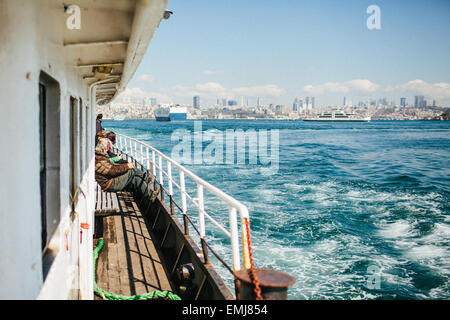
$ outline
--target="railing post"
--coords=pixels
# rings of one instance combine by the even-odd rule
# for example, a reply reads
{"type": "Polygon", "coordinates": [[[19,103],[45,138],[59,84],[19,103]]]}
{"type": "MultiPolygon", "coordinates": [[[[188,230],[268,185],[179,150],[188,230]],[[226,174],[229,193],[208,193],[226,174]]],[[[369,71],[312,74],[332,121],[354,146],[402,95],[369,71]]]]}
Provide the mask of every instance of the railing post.
{"type": "Polygon", "coordinates": [[[170,205],[171,215],[174,215],[174,210],[173,197],[173,193],[172,174],[172,169],[171,164],[168,160],[167,162],[167,169],[168,179],[169,195],[170,205]]]}
{"type": "Polygon", "coordinates": [[[173,191],[172,176],[172,170],[171,163],[169,162],[167,162],[167,166],[168,180],[169,194],[172,195],[173,195],[173,191]]]}
{"type": "Polygon", "coordinates": [[[201,184],[197,184],[197,201],[199,217],[199,227],[200,237],[204,238],[205,236],[205,225],[204,206],[203,187],[201,184]]]}
{"type": "Polygon", "coordinates": [[[128,145],[128,139],[126,138],[124,138],[124,150],[126,157],[126,161],[129,162],[129,158],[128,145]]]}
{"type": "Polygon", "coordinates": [[[188,235],[189,233],[188,223],[187,214],[187,204],[186,199],[185,180],[184,173],[181,169],[180,172],[180,186],[182,206],[182,210],[184,223],[185,235],[188,235]]]}
{"type": "Polygon", "coordinates": [[[233,271],[236,271],[240,269],[239,245],[239,238],[238,230],[237,217],[236,208],[230,206],[229,209],[229,221],[231,237],[232,257],[233,271]]]}
{"type": "Polygon", "coordinates": [[[197,184],[197,190],[199,221],[199,229],[203,254],[204,258],[204,262],[205,264],[209,262],[208,252],[207,249],[205,237],[205,223],[204,206],[203,189],[203,185],[199,184],[197,184]]]}
{"type": "Polygon", "coordinates": [[[134,140],[134,153],[133,157],[135,166],[136,168],[138,167],[137,156],[137,142],[138,141],[134,140]]]}
{"type": "Polygon", "coordinates": [[[152,170],[153,176],[157,177],[156,176],[156,161],[155,152],[156,151],[152,150],[152,170]]]}
{"type": "Polygon", "coordinates": [[[158,155],[159,159],[158,158],[159,171],[160,169],[159,174],[159,181],[161,186],[163,186],[164,185],[163,180],[162,162],[162,159],[161,155],[158,155]]]}
{"type": "Polygon", "coordinates": [[[140,145],[140,149],[141,161],[140,161],[142,169],[144,168],[144,161],[143,146],[141,142],[140,145]]]}
{"type": "Polygon", "coordinates": [[[148,147],[146,147],[146,158],[147,170],[150,170],[150,163],[149,154],[148,147]]]}
{"type": "Polygon", "coordinates": [[[162,158],[160,154],[158,154],[158,158],[159,174],[160,193],[160,198],[161,202],[164,202],[164,184],[163,175],[162,162],[162,158]]]}

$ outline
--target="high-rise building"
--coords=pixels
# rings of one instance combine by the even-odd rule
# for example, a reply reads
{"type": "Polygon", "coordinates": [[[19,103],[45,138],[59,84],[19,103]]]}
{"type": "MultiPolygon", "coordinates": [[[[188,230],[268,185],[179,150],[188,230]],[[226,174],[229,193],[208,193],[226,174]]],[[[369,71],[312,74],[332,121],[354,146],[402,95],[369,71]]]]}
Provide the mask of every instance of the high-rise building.
{"type": "Polygon", "coordinates": [[[292,106],[292,111],[297,112],[298,110],[298,98],[295,98],[292,106]]]}
{"type": "Polygon", "coordinates": [[[405,107],[406,105],[406,98],[402,97],[401,99],[400,97],[400,106],[401,106],[405,107]]]}
{"type": "Polygon", "coordinates": [[[414,107],[417,108],[421,108],[425,107],[424,103],[425,99],[424,101],[424,96],[422,95],[420,96],[415,96],[415,100],[414,107]]]}
{"type": "Polygon", "coordinates": [[[195,109],[200,109],[200,97],[198,96],[194,96],[193,99],[193,105],[195,109]]]}
{"type": "Polygon", "coordinates": [[[346,104],[346,98],[344,95],[343,101],[343,105],[345,108],[346,104]]]}
{"type": "Polygon", "coordinates": [[[311,97],[311,108],[314,109],[315,107],[315,97],[311,97]]]}

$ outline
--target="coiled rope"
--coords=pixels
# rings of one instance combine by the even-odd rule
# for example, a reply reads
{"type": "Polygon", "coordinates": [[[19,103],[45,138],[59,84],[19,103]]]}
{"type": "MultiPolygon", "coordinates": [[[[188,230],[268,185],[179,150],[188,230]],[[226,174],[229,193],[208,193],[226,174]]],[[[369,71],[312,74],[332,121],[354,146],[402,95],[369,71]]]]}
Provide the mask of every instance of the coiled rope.
{"type": "Polygon", "coordinates": [[[158,291],[158,290],[147,293],[141,295],[125,296],[118,294],[108,292],[98,287],[95,279],[96,269],[96,264],[100,250],[102,249],[104,242],[104,238],[100,238],[97,246],[94,250],[93,256],[93,260],[94,268],[93,266],[94,274],[94,279],[93,277],[94,285],[94,293],[99,296],[105,300],[148,300],[152,299],[175,300],[181,300],[181,298],[175,294],[169,291],[158,291]]]}

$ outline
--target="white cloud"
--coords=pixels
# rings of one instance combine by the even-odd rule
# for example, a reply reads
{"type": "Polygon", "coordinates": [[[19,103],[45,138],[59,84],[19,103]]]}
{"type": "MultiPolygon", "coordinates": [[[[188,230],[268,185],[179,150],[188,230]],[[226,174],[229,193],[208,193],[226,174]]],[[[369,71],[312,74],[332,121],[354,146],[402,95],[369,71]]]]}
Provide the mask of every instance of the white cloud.
{"type": "Polygon", "coordinates": [[[227,89],[224,88],[221,84],[214,82],[210,82],[202,84],[197,84],[195,87],[198,91],[207,93],[222,94],[226,93],[227,89]]]}
{"type": "Polygon", "coordinates": [[[137,78],[136,81],[143,82],[150,82],[154,81],[155,77],[149,74],[143,74],[137,78]]]}
{"type": "Polygon", "coordinates": [[[358,93],[364,93],[375,92],[380,86],[366,79],[356,79],[344,82],[328,82],[324,84],[315,86],[311,85],[307,85],[303,88],[305,92],[314,95],[322,95],[328,93],[351,93],[349,92],[358,93]]]}
{"type": "Polygon", "coordinates": [[[213,71],[215,70],[205,70],[204,69],[203,74],[208,75],[213,75],[220,74],[223,72],[219,70],[213,71]]]}
{"type": "Polygon", "coordinates": [[[386,92],[390,92],[397,91],[406,92],[423,95],[428,97],[442,99],[446,99],[450,98],[450,83],[441,82],[433,84],[429,84],[422,80],[416,79],[400,85],[394,86],[390,86],[385,89],[386,92]]]}
{"type": "Polygon", "coordinates": [[[277,85],[270,84],[268,85],[255,86],[247,87],[240,87],[232,89],[232,92],[236,94],[237,95],[243,96],[260,97],[278,97],[282,95],[286,94],[286,90],[277,86],[277,85]]]}
{"type": "Polygon", "coordinates": [[[128,87],[117,97],[119,101],[120,100],[121,100],[128,97],[136,99],[151,98],[156,98],[159,104],[160,103],[173,103],[171,96],[170,96],[166,93],[164,89],[157,91],[145,91],[140,88],[136,87],[128,87]]]}
{"type": "Polygon", "coordinates": [[[130,97],[143,98],[147,96],[145,92],[140,88],[134,87],[135,88],[126,87],[124,91],[118,96],[121,97],[130,97]]]}
{"type": "Polygon", "coordinates": [[[178,85],[173,88],[172,92],[175,96],[183,98],[191,98],[196,95],[200,96],[202,99],[214,101],[217,98],[226,98],[230,99],[237,98],[241,96],[250,97],[278,97],[285,94],[286,90],[275,85],[271,84],[265,85],[244,87],[226,88],[219,83],[215,82],[209,82],[205,83],[200,83],[193,86],[184,86],[178,85]]]}

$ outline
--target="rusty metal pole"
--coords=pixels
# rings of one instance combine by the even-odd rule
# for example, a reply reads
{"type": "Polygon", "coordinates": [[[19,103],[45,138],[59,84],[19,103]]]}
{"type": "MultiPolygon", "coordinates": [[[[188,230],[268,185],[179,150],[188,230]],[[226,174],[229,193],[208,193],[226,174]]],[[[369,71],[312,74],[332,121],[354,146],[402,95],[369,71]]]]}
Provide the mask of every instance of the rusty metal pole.
{"type": "Polygon", "coordinates": [[[174,210],[173,196],[170,194],[169,193],[170,205],[170,213],[172,216],[175,215],[174,210]]]}
{"type": "Polygon", "coordinates": [[[187,214],[183,213],[184,229],[184,233],[185,235],[189,235],[189,229],[188,222],[189,224],[187,214]]]}
{"type": "Polygon", "coordinates": [[[160,182],[160,191],[161,203],[164,203],[164,188],[162,184],[160,182]]]}
{"type": "MultiPolygon", "coordinates": [[[[287,300],[288,287],[293,285],[295,282],[295,278],[288,274],[280,271],[261,268],[255,268],[255,273],[258,278],[262,297],[265,300],[287,300]]],[[[236,300],[256,300],[256,295],[254,291],[255,287],[251,278],[250,269],[242,269],[235,272],[235,278],[236,300]]]]}
{"type": "Polygon", "coordinates": [[[200,238],[201,242],[202,251],[204,258],[204,263],[207,264],[210,262],[208,251],[206,243],[206,240],[204,238],[200,238]]]}

